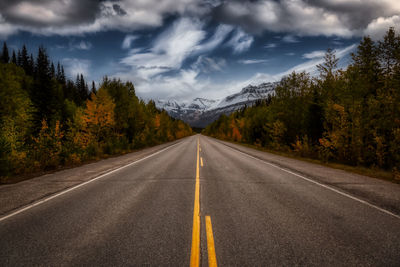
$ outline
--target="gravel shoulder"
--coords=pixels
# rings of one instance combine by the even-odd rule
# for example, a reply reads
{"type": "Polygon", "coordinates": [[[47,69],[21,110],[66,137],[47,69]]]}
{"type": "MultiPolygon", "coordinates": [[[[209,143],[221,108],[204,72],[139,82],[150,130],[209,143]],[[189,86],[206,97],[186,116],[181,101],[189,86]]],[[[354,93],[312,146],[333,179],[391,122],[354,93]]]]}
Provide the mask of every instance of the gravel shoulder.
{"type": "Polygon", "coordinates": [[[400,216],[400,184],[396,184],[388,181],[361,175],[312,163],[277,155],[267,152],[261,151],[237,144],[216,139],[214,140],[232,148],[260,159],[269,162],[286,169],[290,170],[319,182],[355,196],[368,202],[390,211],[400,216]]]}
{"type": "Polygon", "coordinates": [[[0,216],[4,215],[47,197],[97,177],[103,174],[150,155],[167,147],[182,141],[183,139],[182,139],[129,153],[119,156],[101,160],[83,165],[75,168],[67,169],[44,175],[27,180],[25,180],[15,184],[0,185],[0,216]]]}

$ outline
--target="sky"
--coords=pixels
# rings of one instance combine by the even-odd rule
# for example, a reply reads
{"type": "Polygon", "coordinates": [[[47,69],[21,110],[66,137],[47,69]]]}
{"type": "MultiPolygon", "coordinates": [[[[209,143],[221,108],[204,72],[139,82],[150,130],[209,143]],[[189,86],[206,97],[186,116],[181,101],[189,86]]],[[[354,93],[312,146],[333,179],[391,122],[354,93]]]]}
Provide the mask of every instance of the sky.
{"type": "Polygon", "coordinates": [[[306,71],[316,75],[316,65],[321,63],[326,49],[333,48],[340,59],[340,67],[346,67],[350,61],[350,56],[363,36],[368,35],[376,40],[381,38],[390,26],[400,31],[400,1],[396,0],[208,0],[15,0],[0,0],[0,40],[5,40],[10,49],[18,49],[25,43],[30,51],[36,51],[39,45],[44,45],[52,59],[63,64],[68,77],[74,79],[77,73],[83,73],[87,80],[99,83],[105,75],[134,82],[137,94],[142,98],[187,101],[197,97],[217,99],[236,92],[247,85],[278,80],[292,71],[306,71]]]}

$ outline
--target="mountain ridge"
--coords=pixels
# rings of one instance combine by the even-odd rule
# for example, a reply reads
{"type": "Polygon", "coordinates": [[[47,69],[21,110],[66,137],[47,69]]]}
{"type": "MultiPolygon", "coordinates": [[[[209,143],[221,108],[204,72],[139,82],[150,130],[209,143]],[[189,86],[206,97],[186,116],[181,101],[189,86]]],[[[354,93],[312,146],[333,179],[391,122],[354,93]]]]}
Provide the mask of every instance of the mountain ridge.
{"type": "Polygon", "coordinates": [[[216,100],[199,97],[195,98],[189,103],[182,102],[182,103],[172,99],[168,100],[157,100],[156,103],[157,108],[165,110],[173,117],[185,121],[193,127],[198,127],[202,128],[217,119],[220,115],[225,114],[227,115],[246,106],[250,106],[259,100],[267,98],[274,93],[277,83],[266,82],[258,85],[249,85],[243,88],[240,92],[229,95],[220,100],[214,99],[216,100]]]}

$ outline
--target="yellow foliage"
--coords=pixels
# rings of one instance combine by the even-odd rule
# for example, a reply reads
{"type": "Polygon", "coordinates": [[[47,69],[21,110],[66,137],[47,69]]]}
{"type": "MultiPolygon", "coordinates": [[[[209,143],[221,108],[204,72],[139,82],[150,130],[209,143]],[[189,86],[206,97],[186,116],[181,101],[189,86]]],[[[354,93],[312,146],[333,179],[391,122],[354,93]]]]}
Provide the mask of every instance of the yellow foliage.
{"type": "Polygon", "coordinates": [[[89,132],[95,136],[95,140],[99,141],[100,138],[105,136],[100,136],[105,132],[111,130],[114,125],[114,109],[115,105],[112,99],[105,90],[100,89],[97,94],[92,93],[91,100],[87,100],[86,104],[86,108],[84,112],[83,120],[86,125],[85,125],[89,132]]]}
{"type": "Polygon", "coordinates": [[[84,110],[80,109],[75,113],[74,122],[76,129],[73,135],[73,143],[84,149],[85,149],[91,144],[104,141],[111,133],[114,126],[114,111],[115,105],[112,99],[105,90],[101,89],[96,94],[92,93],[91,95],[91,99],[86,101],[86,107],[84,110]]]}
{"type": "Polygon", "coordinates": [[[301,156],[308,156],[310,155],[312,150],[310,145],[309,142],[307,135],[306,135],[301,139],[297,137],[296,142],[293,144],[292,145],[294,151],[301,156]]]}
{"type": "Polygon", "coordinates": [[[35,150],[35,155],[36,161],[35,165],[43,167],[51,166],[52,167],[57,166],[60,162],[60,155],[62,151],[62,139],[64,135],[61,129],[60,121],[56,121],[54,128],[50,129],[46,121],[47,120],[42,120],[42,125],[38,137],[33,137],[35,150]]]}

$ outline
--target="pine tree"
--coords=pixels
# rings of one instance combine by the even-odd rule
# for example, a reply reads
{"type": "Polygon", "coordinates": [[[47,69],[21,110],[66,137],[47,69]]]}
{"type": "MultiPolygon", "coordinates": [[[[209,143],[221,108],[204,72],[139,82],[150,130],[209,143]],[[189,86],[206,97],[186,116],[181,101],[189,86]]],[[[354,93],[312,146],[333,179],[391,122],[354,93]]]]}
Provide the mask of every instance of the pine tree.
{"type": "Polygon", "coordinates": [[[378,50],[370,37],[364,37],[358,46],[356,54],[352,54],[353,65],[357,74],[357,76],[362,84],[361,89],[365,90],[361,95],[365,97],[366,95],[371,94],[376,94],[376,91],[379,86],[379,77],[382,71],[380,67],[378,55],[378,50]]]}
{"type": "Polygon", "coordinates": [[[51,64],[50,70],[51,76],[52,78],[56,78],[55,67],[53,61],[51,64]]]}
{"type": "Polygon", "coordinates": [[[8,63],[10,59],[9,57],[9,53],[6,42],[3,43],[3,48],[1,58],[1,62],[6,63],[8,63]]]}
{"type": "Polygon", "coordinates": [[[324,57],[324,62],[316,66],[320,74],[319,84],[323,98],[330,99],[328,100],[333,100],[334,96],[336,96],[336,90],[338,86],[337,82],[339,77],[338,76],[337,66],[340,59],[336,58],[335,51],[329,48],[326,53],[324,57]]]}
{"type": "Polygon", "coordinates": [[[17,65],[17,60],[15,52],[15,50],[13,50],[12,55],[11,62],[16,65],[17,65]]]}
{"type": "Polygon", "coordinates": [[[388,81],[393,74],[395,69],[396,65],[400,63],[396,58],[396,50],[398,50],[399,43],[399,39],[396,36],[395,30],[392,26],[386,33],[386,34],[383,41],[379,41],[379,46],[381,63],[383,68],[383,73],[386,78],[386,82],[389,82],[388,81]]]}
{"type": "Polygon", "coordinates": [[[61,66],[61,83],[64,84],[66,83],[66,78],[64,68],[65,67],[61,66]]]}
{"type": "Polygon", "coordinates": [[[22,62],[21,51],[22,50],[18,49],[17,54],[17,64],[18,66],[22,66],[22,62]]]}
{"type": "Polygon", "coordinates": [[[28,64],[27,74],[32,75],[35,73],[35,63],[33,55],[31,54],[29,59],[28,64]]]}
{"type": "Polygon", "coordinates": [[[309,104],[306,124],[307,130],[307,134],[311,140],[312,144],[319,144],[319,140],[322,136],[323,130],[324,130],[323,123],[324,118],[323,114],[322,101],[321,97],[316,87],[317,86],[313,86],[312,91],[312,99],[310,104],[309,104]]]}
{"type": "Polygon", "coordinates": [[[94,81],[92,81],[92,85],[91,92],[95,94],[97,93],[97,91],[96,86],[94,81]]]}
{"type": "Polygon", "coordinates": [[[324,63],[317,65],[317,68],[320,73],[320,77],[325,80],[330,79],[334,76],[334,72],[337,68],[338,60],[335,55],[335,51],[329,48],[326,52],[324,58],[324,63]]]}
{"type": "Polygon", "coordinates": [[[56,78],[59,82],[60,81],[61,73],[61,69],[60,64],[61,63],[57,62],[57,69],[56,78]]]}
{"type": "Polygon", "coordinates": [[[20,56],[19,61],[20,61],[19,65],[23,68],[28,75],[32,75],[33,74],[33,70],[30,67],[30,65],[28,53],[27,49],[25,45],[23,45],[20,56]]]}
{"type": "Polygon", "coordinates": [[[40,46],[38,50],[38,54],[36,62],[34,82],[34,87],[31,93],[33,102],[35,106],[37,111],[34,117],[36,128],[36,130],[40,130],[41,125],[43,119],[44,119],[50,122],[57,112],[57,97],[55,92],[53,88],[54,85],[51,79],[50,65],[48,56],[44,47],[40,46]]]}
{"type": "Polygon", "coordinates": [[[81,97],[82,101],[86,101],[87,100],[89,95],[88,92],[88,87],[84,79],[83,74],[80,74],[80,80],[79,89],[80,99],[81,97]]]}

